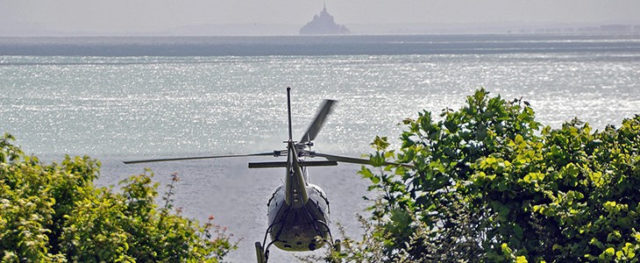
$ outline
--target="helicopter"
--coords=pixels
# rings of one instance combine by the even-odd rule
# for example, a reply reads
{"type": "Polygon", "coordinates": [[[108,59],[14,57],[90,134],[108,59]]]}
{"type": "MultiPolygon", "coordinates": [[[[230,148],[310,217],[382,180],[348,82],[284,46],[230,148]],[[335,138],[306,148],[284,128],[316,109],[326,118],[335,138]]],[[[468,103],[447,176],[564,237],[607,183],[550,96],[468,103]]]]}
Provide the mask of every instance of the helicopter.
{"type": "MultiPolygon", "coordinates": [[[[299,141],[293,141],[291,118],[291,88],[287,86],[288,139],[285,143],[287,149],[248,154],[220,155],[170,158],[124,161],[125,164],[205,159],[262,156],[286,157],[286,161],[264,162],[248,162],[248,168],[285,168],[285,183],[276,188],[267,204],[268,210],[268,227],[265,232],[263,240],[255,242],[256,255],[258,263],[267,263],[269,256],[269,250],[272,245],[284,251],[312,251],[322,247],[326,244],[330,244],[334,250],[340,251],[340,239],[334,240],[329,227],[329,201],[323,189],[317,185],[309,183],[307,167],[322,166],[336,166],[339,162],[370,165],[370,159],[342,156],[312,151],[313,142],[326,120],[336,102],[335,100],[324,100],[311,124],[299,141]],[[321,157],[325,160],[307,160],[315,157],[321,157]],[[267,243],[268,234],[271,241],[267,243]]],[[[411,165],[389,162],[383,164],[410,166],[411,165]]]]}

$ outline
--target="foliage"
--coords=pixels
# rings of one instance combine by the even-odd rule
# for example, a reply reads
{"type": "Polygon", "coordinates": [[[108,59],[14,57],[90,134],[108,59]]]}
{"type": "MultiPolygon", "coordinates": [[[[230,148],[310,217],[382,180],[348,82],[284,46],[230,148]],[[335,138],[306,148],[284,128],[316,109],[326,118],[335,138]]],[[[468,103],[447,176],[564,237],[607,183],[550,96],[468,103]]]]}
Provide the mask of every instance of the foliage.
{"type": "Polygon", "coordinates": [[[178,179],[175,175],[164,198],[165,206],[159,209],[155,203],[158,184],[152,182],[153,173],[149,171],[129,178],[120,182],[121,193],[115,193],[113,189],[93,186],[93,182],[99,175],[100,162],[88,157],[67,157],[60,163],[44,164],[36,157],[24,155],[18,147],[11,144],[12,136],[4,135],[0,140],[0,258],[2,262],[133,262],[137,261],[196,262],[217,262],[235,246],[224,231],[212,224],[213,216],[203,225],[170,212],[172,208],[173,183],[178,179]]]}
{"type": "MultiPolygon", "coordinates": [[[[621,127],[608,126],[602,131],[592,131],[590,126],[575,119],[556,129],[541,126],[534,118],[534,112],[527,102],[520,100],[507,101],[499,97],[490,97],[484,89],[467,98],[466,106],[456,111],[445,109],[436,121],[427,110],[416,118],[403,121],[408,130],[401,134],[402,146],[397,150],[390,150],[386,138],[376,138],[373,145],[378,151],[370,157],[373,163],[380,164],[387,159],[415,166],[411,168],[391,164],[373,171],[363,166],[360,174],[371,181],[371,188],[381,191],[383,195],[372,208],[373,230],[365,235],[383,236],[383,261],[410,262],[454,261],[461,262],[638,262],[640,251],[640,126],[640,116],[624,120],[621,127]]],[[[374,262],[368,258],[358,258],[359,253],[375,247],[369,243],[353,251],[345,251],[326,256],[327,261],[374,262]]]]}

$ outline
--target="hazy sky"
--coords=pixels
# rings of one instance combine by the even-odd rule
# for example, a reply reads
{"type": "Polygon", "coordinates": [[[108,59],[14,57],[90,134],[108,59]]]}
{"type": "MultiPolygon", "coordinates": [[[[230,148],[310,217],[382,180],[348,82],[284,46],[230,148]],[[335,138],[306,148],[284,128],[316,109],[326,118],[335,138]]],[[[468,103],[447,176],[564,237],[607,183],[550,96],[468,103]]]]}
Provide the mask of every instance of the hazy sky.
{"type": "MultiPolygon", "coordinates": [[[[72,32],[146,32],[161,31],[188,25],[217,24],[255,24],[259,25],[274,24],[302,25],[310,20],[322,7],[323,0],[0,0],[0,33],[9,31],[18,32],[33,30],[42,30],[72,32]]],[[[338,23],[348,25],[365,24],[416,23],[425,24],[506,23],[531,24],[540,23],[576,23],[585,24],[618,23],[640,23],[640,0],[341,0],[328,0],[327,5],[329,12],[333,14],[338,23]]]]}

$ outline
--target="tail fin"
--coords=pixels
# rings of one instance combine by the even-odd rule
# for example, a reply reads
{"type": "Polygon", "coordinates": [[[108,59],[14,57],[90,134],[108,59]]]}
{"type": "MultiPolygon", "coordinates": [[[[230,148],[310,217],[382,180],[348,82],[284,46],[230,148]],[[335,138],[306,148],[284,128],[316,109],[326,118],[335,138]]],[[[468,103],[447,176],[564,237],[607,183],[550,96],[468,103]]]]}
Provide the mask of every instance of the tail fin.
{"type": "Polygon", "coordinates": [[[307,203],[308,199],[308,194],[306,188],[307,185],[302,172],[301,166],[298,159],[297,152],[295,145],[292,141],[288,141],[288,152],[287,171],[285,185],[285,202],[294,208],[299,208],[303,206],[307,203]]]}
{"type": "Polygon", "coordinates": [[[292,141],[292,130],[291,113],[291,109],[290,96],[290,92],[291,88],[289,87],[287,87],[287,98],[288,116],[288,127],[289,137],[289,141],[292,141]]]}

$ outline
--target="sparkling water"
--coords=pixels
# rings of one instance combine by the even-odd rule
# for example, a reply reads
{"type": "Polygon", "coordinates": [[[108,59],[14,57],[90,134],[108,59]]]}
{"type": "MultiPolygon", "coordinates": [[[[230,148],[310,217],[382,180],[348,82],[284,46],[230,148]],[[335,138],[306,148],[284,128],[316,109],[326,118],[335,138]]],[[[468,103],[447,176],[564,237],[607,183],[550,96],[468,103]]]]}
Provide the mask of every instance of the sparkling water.
{"type": "MultiPolygon", "coordinates": [[[[142,172],[144,167],[152,167],[159,182],[167,183],[171,172],[178,172],[182,179],[177,186],[176,203],[188,216],[203,220],[213,213],[218,224],[228,226],[230,232],[241,238],[239,249],[226,258],[233,262],[254,262],[253,242],[262,240],[266,227],[266,201],[275,187],[282,182],[284,172],[278,169],[248,170],[244,159],[178,162],[124,166],[120,162],[127,159],[260,152],[282,149],[287,138],[286,87],[291,86],[294,138],[299,140],[323,98],[340,101],[316,140],[314,150],[336,154],[359,156],[370,151],[369,144],[376,135],[387,136],[395,143],[403,128],[399,123],[406,118],[415,118],[423,109],[439,114],[443,108],[458,109],[475,89],[482,87],[507,99],[520,98],[531,103],[539,122],[556,127],[576,117],[599,129],[640,113],[640,38],[620,37],[398,36],[377,37],[356,36],[316,38],[294,37],[219,38],[57,39],[0,39],[0,132],[12,133],[25,151],[56,161],[62,154],[89,155],[103,161],[101,185],[112,185],[129,175],[142,172]]],[[[331,202],[332,220],[345,225],[348,235],[361,233],[355,215],[368,205],[361,197],[366,194],[366,182],[355,173],[361,166],[348,164],[333,168],[312,169],[312,180],[326,191],[331,202]]],[[[292,260],[294,254],[272,249],[273,262],[292,260]]]]}

